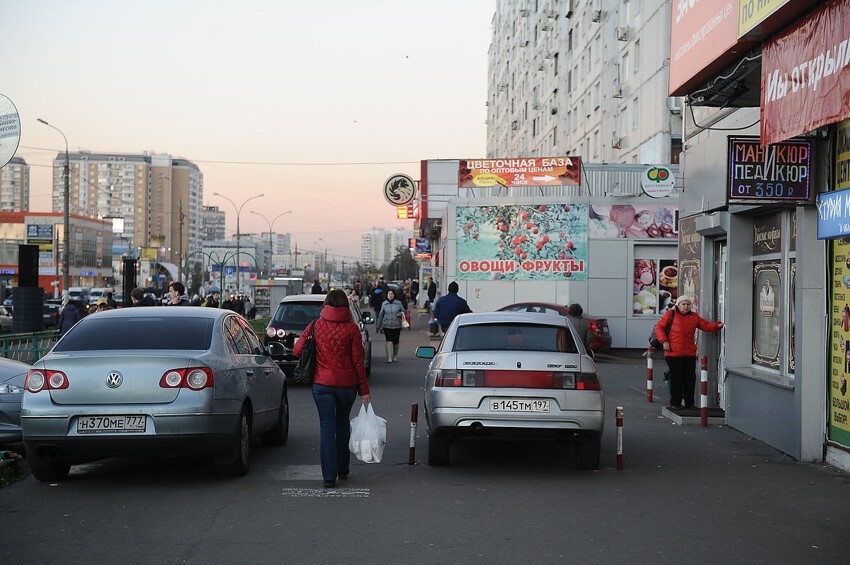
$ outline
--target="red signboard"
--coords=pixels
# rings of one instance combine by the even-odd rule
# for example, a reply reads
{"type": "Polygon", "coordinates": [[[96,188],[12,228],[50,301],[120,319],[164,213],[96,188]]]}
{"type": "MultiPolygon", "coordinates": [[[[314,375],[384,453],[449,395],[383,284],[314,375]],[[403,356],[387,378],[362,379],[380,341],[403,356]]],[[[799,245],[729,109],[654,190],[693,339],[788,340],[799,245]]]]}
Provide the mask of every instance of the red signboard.
{"type": "Polygon", "coordinates": [[[681,96],[693,92],[698,85],[704,82],[723,67],[742,55],[752,43],[738,40],[738,0],[687,0],[672,2],[670,45],[669,96],[681,96]]]}
{"type": "Polygon", "coordinates": [[[761,125],[761,143],[768,145],[850,117],[850,4],[843,0],[833,0],[794,26],[765,43],[762,56],[761,125]]]}
{"type": "Polygon", "coordinates": [[[560,157],[486,159],[471,159],[459,161],[458,187],[479,187],[504,186],[508,187],[527,186],[546,186],[579,185],[581,176],[581,157],[560,157]]]}

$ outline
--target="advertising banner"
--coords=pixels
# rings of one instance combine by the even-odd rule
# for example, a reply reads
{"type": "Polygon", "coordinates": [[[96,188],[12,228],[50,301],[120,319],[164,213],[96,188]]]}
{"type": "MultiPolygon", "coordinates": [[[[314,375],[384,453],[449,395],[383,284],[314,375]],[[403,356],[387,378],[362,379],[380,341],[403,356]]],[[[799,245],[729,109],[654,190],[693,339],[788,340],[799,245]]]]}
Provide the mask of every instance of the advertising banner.
{"type": "Polygon", "coordinates": [[[828,391],[829,403],[828,438],[845,446],[850,446],[850,392],[848,392],[848,379],[850,379],[850,238],[841,238],[833,240],[832,247],[833,280],[832,289],[832,305],[830,321],[831,332],[830,351],[831,366],[828,391]]]}
{"type": "Polygon", "coordinates": [[[635,206],[629,205],[591,205],[589,209],[589,237],[596,238],[635,238],[639,239],[676,238],[678,234],[674,217],[679,207],[667,205],[642,205],[635,206]]]}
{"type": "Polygon", "coordinates": [[[504,186],[508,187],[527,186],[550,186],[579,185],[581,176],[581,157],[559,157],[491,159],[473,159],[459,161],[458,187],[481,187],[504,186]]]}
{"type": "Polygon", "coordinates": [[[587,280],[587,205],[558,205],[525,205],[458,207],[456,211],[457,240],[456,244],[457,278],[461,280],[516,280],[549,279],[587,280]]]}
{"type": "Polygon", "coordinates": [[[777,35],[764,44],[762,57],[761,126],[761,140],[764,145],[772,144],[835,122],[850,117],[850,46],[847,41],[850,36],[850,4],[842,0],[833,0],[784,32],[777,35]]]}
{"type": "Polygon", "coordinates": [[[809,201],[810,195],[809,187],[811,172],[811,143],[807,140],[794,140],[763,146],[758,137],[729,137],[728,170],[729,182],[727,193],[729,202],[765,202],[788,201],[795,203],[809,201]]]}

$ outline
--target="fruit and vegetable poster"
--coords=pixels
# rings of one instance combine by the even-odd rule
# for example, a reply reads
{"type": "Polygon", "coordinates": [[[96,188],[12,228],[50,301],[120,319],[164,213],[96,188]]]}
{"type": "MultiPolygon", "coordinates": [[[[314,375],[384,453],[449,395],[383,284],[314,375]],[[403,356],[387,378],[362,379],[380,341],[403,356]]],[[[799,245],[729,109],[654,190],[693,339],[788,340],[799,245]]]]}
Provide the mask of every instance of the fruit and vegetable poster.
{"type": "Polygon", "coordinates": [[[831,318],[831,368],[829,382],[829,439],[850,447],[850,394],[848,382],[850,378],[850,238],[840,238],[832,241],[832,270],[833,280],[831,318]]]}
{"type": "Polygon", "coordinates": [[[590,205],[589,210],[589,237],[594,238],[678,238],[678,233],[674,216],[678,210],[677,206],[661,205],[590,205]]]}
{"type": "Polygon", "coordinates": [[[547,205],[524,205],[461,207],[456,208],[457,240],[456,244],[457,276],[458,280],[587,280],[587,261],[588,205],[551,204],[547,205]]]}

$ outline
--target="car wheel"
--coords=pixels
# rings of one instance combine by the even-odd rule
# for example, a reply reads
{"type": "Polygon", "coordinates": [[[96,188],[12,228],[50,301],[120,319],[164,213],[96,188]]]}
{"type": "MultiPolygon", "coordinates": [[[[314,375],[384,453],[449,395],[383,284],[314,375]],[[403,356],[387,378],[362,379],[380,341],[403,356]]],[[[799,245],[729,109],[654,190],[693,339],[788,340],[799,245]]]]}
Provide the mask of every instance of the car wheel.
{"type": "Polygon", "coordinates": [[[29,461],[29,468],[33,477],[42,482],[53,482],[65,480],[68,476],[71,465],[62,461],[48,462],[41,462],[29,461]]]}
{"type": "Polygon", "coordinates": [[[285,445],[288,439],[290,414],[289,411],[288,397],[286,391],[284,391],[281,401],[278,418],[273,428],[261,437],[263,444],[269,446],[281,446],[285,445]]]}
{"type": "Polygon", "coordinates": [[[448,438],[436,438],[433,436],[429,436],[428,445],[428,464],[432,466],[445,466],[449,465],[450,459],[449,454],[451,442],[448,438]]]}
{"type": "Polygon", "coordinates": [[[251,425],[247,409],[243,408],[239,421],[238,427],[234,435],[235,447],[235,459],[228,463],[221,466],[220,470],[225,476],[234,477],[242,476],[246,475],[249,469],[249,463],[251,444],[251,425]]]}
{"type": "Polygon", "coordinates": [[[581,470],[599,470],[601,446],[601,437],[597,436],[590,438],[580,438],[577,445],[577,467],[581,470]]]}

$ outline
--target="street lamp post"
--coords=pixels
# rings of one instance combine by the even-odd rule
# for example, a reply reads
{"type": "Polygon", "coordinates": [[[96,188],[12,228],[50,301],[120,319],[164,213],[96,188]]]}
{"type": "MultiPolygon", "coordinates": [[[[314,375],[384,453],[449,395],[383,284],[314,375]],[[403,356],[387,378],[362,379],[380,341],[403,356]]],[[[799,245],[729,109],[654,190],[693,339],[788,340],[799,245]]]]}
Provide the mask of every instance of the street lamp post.
{"type": "Polygon", "coordinates": [[[57,127],[38,117],[36,120],[59,132],[62,136],[65,142],[64,190],[63,201],[64,212],[63,217],[64,250],[63,257],[63,287],[62,291],[63,297],[63,303],[67,303],[69,295],[70,280],[69,265],[70,223],[70,172],[68,143],[65,134],[57,127]]]}
{"type": "Polygon", "coordinates": [[[262,193],[251,197],[245,200],[241,205],[237,206],[235,202],[228,197],[214,191],[213,195],[221,197],[231,203],[236,211],[236,217],[237,221],[236,228],[237,245],[236,256],[236,263],[237,261],[236,270],[237,294],[240,293],[240,220],[241,211],[245,204],[251,200],[265,196],[262,193]]]}
{"type": "Polygon", "coordinates": [[[271,275],[273,248],[272,231],[274,222],[279,218],[284,215],[291,213],[293,211],[289,210],[282,213],[277,216],[270,222],[264,215],[259,213],[255,211],[250,212],[259,216],[264,219],[267,223],[269,228],[269,269],[267,274],[270,278],[271,275]]]}

